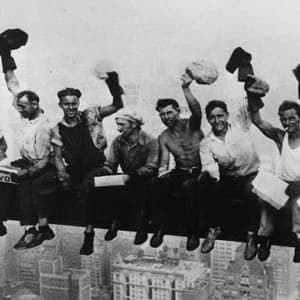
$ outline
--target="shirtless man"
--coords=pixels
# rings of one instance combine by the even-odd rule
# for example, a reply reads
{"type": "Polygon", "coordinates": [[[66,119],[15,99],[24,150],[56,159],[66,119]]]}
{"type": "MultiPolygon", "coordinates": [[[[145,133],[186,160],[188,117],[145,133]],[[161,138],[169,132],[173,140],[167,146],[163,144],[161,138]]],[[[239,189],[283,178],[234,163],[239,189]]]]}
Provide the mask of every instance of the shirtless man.
{"type": "Polygon", "coordinates": [[[177,198],[172,197],[173,193],[179,191],[188,191],[190,182],[194,179],[198,177],[201,172],[201,164],[199,152],[199,145],[204,135],[201,129],[202,114],[200,105],[198,101],[191,92],[190,87],[192,79],[188,74],[182,75],[182,88],[189,108],[191,112],[191,118],[180,118],[180,106],[177,101],[173,99],[159,99],[156,108],[163,123],[167,128],[158,137],[160,149],[160,155],[159,176],[156,189],[158,194],[153,200],[158,202],[153,205],[153,222],[158,227],[150,242],[152,247],[157,247],[162,243],[164,234],[168,225],[169,217],[174,213],[173,209],[177,206],[183,207],[185,214],[185,223],[187,226],[187,249],[190,250],[196,249],[199,245],[198,230],[198,213],[197,204],[194,197],[185,197],[184,202],[180,199],[180,203],[176,203],[177,198]],[[174,156],[176,165],[174,170],[167,174],[163,175],[168,169],[170,154],[174,156]]]}
{"type": "MultiPolygon", "coordinates": [[[[252,121],[262,132],[262,133],[275,142],[280,152],[281,169],[280,176],[281,179],[290,184],[286,193],[290,196],[288,204],[291,208],[293,232],[297,234],[297,242],[295,247],[294,262],[300,262],[300,209],[297,203],[297,200],[300,195],[300,106],[298,103],[291,101],[283,101],[278,110],[280,121],[284,130],[273,126],[269,123],[262,119],[261,115],[258,109],[253,109],[249,100],[249,109],[252,121]]],[[[267,228],[260,228],[259,233],[264,238],[258,251],[258,258],[263,261],[267,259],[270,254],[270,250],[271,246],[270,239],[273,229],[273,218],[274,210],[270,209],[269,205],[265,204],[264,210],[262,216],[266,218],[267,228]]]]}

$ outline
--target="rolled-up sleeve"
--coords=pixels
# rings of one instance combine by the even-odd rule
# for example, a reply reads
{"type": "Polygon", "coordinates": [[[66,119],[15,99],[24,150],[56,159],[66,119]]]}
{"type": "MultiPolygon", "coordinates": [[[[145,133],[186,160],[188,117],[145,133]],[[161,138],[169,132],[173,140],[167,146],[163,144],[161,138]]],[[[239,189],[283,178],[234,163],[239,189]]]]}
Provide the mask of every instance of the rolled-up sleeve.
{"type": "Polygon", "coordinates": [[[117,138],[112,142],[112,143],[110,147],[106,162],[105,161],[104,168],[106,169],[111,173],[116,173],[117,171],[117,169],[120,163],[120,153],[119,144],[117,138]]]}
{"type": "Polygon", "coordinates": [[[219,179],[220,175],[218,163],[215,160],[210,148],[210,143],[208,139],[206,138],[200,142],[200,155],[202,166],[202,171],[206,171],[209,173],[211,177],[219,179]]]}
{"type": "Polygon", "coordinates": [[[155,139],[156,140],[152,140],[147,146],[148,155],[147,156],[146,164],[138,169],[137,172],[139,174],[143,176],[152,176],[156,174],[158,169],[158,165],[159,149],[158,141],[155,139]]]}
{"type": "Polygon", "coordinates": [[[53,144],[57,146],[63,147],[63,143],[61,135],[60,136],[58,125],[54,127],[51,132],[51,144],[53,144]]]}
{"type": "Polygon", "coordinates": [[[37,158],[37,159],[41,160],[45,158],[50,155],[51,149],[51,142],[50,144],[51,138],[51,130],[50,126],[44,125],[45,126],[40,126],[37,131],[35,137],[35,142],[34,147],[37,158]]]}

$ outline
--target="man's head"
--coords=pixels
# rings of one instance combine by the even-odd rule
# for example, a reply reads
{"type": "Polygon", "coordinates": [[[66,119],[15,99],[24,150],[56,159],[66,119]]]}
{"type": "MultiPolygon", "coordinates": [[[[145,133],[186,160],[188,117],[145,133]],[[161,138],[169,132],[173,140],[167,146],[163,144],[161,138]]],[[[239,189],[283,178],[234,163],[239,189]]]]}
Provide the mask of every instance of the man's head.
{"type": "Polygon", "coordinates": [[[228,124],[228,119],[229,115],[226,103],[224,101],[218,100],[211,100],[207,105],[205,109],[207,119],[211,126],[213,130],[216,134],[226,132],[228,124]]]}
{"type": "Polygon", "coordinates": [[[131,112],[124,110],[119,113],[115,119],[117,126],[117,130],[121,133],[122,137],[127,137],[131,135],[134,132],[138,130],[139,131],[144,123],[143,119],[139,114],[135,112],[131,112]]]}
{"type": "Polygon", "coordinates": [[[168,98],[164,98],[166,99],[159,99],[157,102],[156,109],[159,113],[161,120],[166,126],[170,128],[174,127],[180,118],[180,108],[178,102],[174,99],[168,98]]]}
{"type": "Polygon", "coordinates": [[[37,116],[40,109],[39,108],[39,96],[34,92],[29,90],[25,90],[17,94],[16,99],[16,103],[18,110],[22,117],[26,118],[27,119],[33,119],[37,116]]]}
{"type": "Polygon", "coordinates": [[[280,121],[283,127],[288,133],[292,133],[300,130],[300,105],[297,103],[293,101],[283,101],[278,110],[280,121]]]}
{"type": "Polygon", "coordinates": [[[62,109],[64,113],[64,116],[68,118],[74,118],[77,114],[79,106],[79,100],[81,96],[81,93],[79,89],[69,88],[65,88],[57,93],[57,95],[59,99],[59,105],[62,109]]]}

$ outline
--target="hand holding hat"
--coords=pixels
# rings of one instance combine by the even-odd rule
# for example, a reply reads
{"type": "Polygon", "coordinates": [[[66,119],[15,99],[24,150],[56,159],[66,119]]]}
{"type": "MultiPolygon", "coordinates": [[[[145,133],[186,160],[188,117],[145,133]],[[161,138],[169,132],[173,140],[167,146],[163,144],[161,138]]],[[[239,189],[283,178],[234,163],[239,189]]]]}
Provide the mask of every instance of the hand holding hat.
{"type": "Polygon", "coordinates": [[[263,107],[264,105],[263,100],[262,102],[261,97],[264,97],[269,90],[269,86],[267,82],[257,77],[252,75],[248,75],[246,79],[244,87],[247,94],[248,103],[248,107],[250,111],[254,112],[257,111],[263,107]]]}
{"type": "Polygon", "coordinates": [[[292,69],[293,73],[295,76],[298,82],[298,99],[300,99],[300,64],[298,64],[293,70],[292,69]]]}
{"type": "Polygon", "coordinates": [[[124,91],[122,87],[120,86],[119,81],[119,77],[117,72],[113,71],[114,72],[107,72],[107,77],[105,80],[108,87],[112,96],[115,96],[124,94],[124,91]]]}
{"type": "Polygon", "coordinates": [[[238,81],[243,82],[244,82],[249,74],[252,75],[254,74],[253,69],[251,63],[252,55],[240,47],[236,47],[238,48],[235,48],[230,57],[229,60],[226,65],[226,70],[231,73],[234,73],[238,68],[238,81]]]}
{"type": "Polygon", "coordinates": [[[187,66],[186,71],[186,73],[192,77],[198,84],[210,84],[214,83],[217,79],[219,74],[217,69],[215,65],[211,62],[203,59],[198,61],[193,62],[187,66]]]}

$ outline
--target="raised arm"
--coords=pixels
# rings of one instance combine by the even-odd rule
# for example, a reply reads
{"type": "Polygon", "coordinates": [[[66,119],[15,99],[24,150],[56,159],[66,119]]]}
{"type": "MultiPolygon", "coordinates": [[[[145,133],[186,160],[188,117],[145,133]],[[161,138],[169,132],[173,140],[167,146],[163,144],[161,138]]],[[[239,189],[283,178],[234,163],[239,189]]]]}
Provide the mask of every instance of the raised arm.
{"type": "Polygon", "coordinates": [[[122,88],[119,84],[119,80],[118,75],[116,72],[110,72],[106,74],[108,74],[108,78],[106,79],[106,83],[110,91],[113,98],[112,104],[105,106],[101,107],[100,110],[100,114],[102,118],[113,114],[123,107],[123,104],[122,95],[124,92],[122,88]]]}
{"type": "Polygon", "coordinates": [[[185,74],[181,76],[182,83],[182,87],[187,103],[192,115],[190,119],[190,122],[192,129],[199,129],[201,125],[202,117],[202,113],[200,104],[196,97],[193,94],[190,89],[190,85],[193,79],[192,79],[190,75],[186,74],[185,74]]]}
{"type": "Polygon", "coordinates": [[[254,111],[250,109],[250,116],[253,123],[263,134],[273,140],[276,144],[281,151],[281,148],[284,135],[284,131],[279,128],[275,127],[269,123],[263,120],[259,111],[259,110],[254,111]]]}

